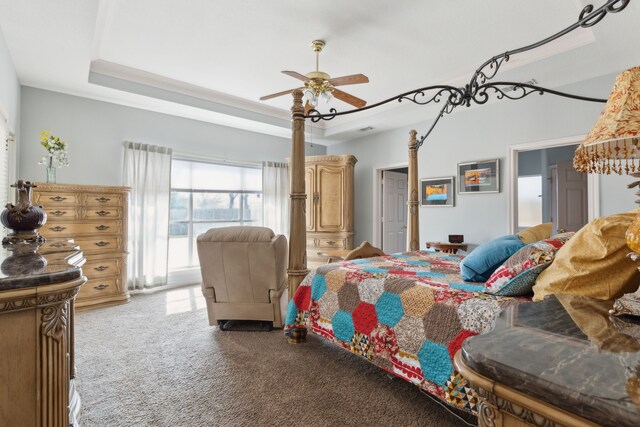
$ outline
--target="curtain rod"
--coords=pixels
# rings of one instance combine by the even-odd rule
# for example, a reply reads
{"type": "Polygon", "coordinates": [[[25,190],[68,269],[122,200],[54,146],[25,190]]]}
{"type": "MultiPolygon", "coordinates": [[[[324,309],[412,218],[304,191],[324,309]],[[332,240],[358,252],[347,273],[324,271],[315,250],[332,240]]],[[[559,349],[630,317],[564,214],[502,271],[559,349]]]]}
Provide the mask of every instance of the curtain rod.
{"type": "Polygon", "coordinates": [[[256,168],[262,168],[262,161],[245,161],[221,158],[204,155],[200,154],[183,152],[174,150],[173,157],[179,160],[187,160],[200,161],[208,163],[213,163],[227,165],[238,166],[242,166],[256,168]]]}

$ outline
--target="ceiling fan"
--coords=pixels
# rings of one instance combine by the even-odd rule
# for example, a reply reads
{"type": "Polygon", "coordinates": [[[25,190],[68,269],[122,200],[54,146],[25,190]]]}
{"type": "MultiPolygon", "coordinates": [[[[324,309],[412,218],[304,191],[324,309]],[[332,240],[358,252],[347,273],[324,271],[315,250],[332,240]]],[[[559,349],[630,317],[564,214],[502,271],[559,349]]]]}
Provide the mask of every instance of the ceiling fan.
{"type": "MultiPolygon", "coordinates": [[[[327,102],[334,97],[357,108],[361,108],[366,105],[366,101],[340,90],[334,87],[355,84],[369,83],[368,77],[362,74],[357,74],[333,78],[328,74],[319,70],[319,55],[325,45],[324,40],[314,40],[311,45],[316,55],[316,70],[308,73],[304,75],[294,71],[281,71],[285,74],[295,78],[304,82],[305,104],[305,113],[317,106],[320,96],[327,102]]],[[[262,101],[291,93],[296,89],[292,89],[260,97],[261,102],[262,101]]]]}

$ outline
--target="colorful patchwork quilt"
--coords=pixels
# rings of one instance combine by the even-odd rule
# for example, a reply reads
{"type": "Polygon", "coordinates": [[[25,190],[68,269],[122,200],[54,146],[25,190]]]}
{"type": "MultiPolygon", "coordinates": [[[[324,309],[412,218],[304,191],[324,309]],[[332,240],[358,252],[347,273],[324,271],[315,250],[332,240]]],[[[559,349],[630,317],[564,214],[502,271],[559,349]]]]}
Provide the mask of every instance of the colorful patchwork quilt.
{"type": "Polygon", "coordinates": [[[418,386],[423,390],[464,411],[477,414],[477,397],[464,378],[455,370],[452,360],[466,338],[491,330],[497,316],[505,307],[529,299],[498,296],[484,293],[484,283],[463,282],[458,266],[463,256],[420,251],[327,264],[318,268],[307,275],[289,303],[284,334],[290,336],[293,330],[307,328],[341,347],[366,359],[385,370],[418,386]]]}

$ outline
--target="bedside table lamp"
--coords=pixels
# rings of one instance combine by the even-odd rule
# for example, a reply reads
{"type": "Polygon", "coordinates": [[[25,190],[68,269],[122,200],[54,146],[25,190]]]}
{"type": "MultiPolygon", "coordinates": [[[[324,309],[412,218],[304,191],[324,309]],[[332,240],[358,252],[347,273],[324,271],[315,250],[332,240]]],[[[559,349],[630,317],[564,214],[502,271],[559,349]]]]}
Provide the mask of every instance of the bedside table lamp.
{"type": "MultiPolygon", "coordinates": [[[[608,174],[612,172],[622,175],[626,174],[640,179],[640,166],[638,162],[640,158],[640,65],[623,72],[617,77],[613,89],[603,110],[593,128],[576,151],[574,158],[574,166],[577,171],[589,173],[608,174]]],[[[627,294],[615,301],[610,314],[628,314],[640,316],[640,288],[635,293],[627,294]]],[[[629,255],[634,262],[640,260],[640,214],[628,228],[625,235],[627,244],[632,251],[629,255]]],[[[632,188],[640,185],[640,181],[635,181],[627,187],[632,188]]],[[[640,197],[640,190],[635,194],[640,197]]],[[[640,204],[640,198],[636,203],[640,204]]]]}

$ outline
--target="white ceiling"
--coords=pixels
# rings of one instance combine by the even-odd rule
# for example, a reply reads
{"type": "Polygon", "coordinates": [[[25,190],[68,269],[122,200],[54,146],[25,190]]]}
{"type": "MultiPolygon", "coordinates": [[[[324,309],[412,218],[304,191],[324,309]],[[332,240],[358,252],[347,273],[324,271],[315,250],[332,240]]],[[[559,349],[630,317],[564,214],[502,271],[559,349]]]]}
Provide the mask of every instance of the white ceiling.
{"type": "MultiPolygon", "coordinates": [[[[189,0],[0,0],[0,24],[22,84],[288,137],[290,97],[285,96],[265,102],[257,101],[260,96],[298,86],[297,81],[279,72],[283,70],[311,71],[316,64],[309,42],[319,38],[328,43],[320,58],[320,69],[336,77],[361,72],[369,77],[370,84],[346,86],[342,89],[372,103],[418,87],[444,83],[463,85],[482,62],[495,55],[539,40],[575,22],[585,2],[548,0],[468,0],[391,2],[387,0],[313,2],[306,0],[189,0]]],[[[592,29],[580,29],[546,47],[521,56],[513,57],[503,79],[526,81],[534,77],[542,86],[555,87],[618,71],[640,64],[639,1],[634,0],[622,13],[610,15],[592,29]]],[[[387,106],[321,123],[314,132],[314,142],[330,144],[361,136],[357,129],[372,125],[376,132],[434,117],[437,108],[393,103],[387,106]]],[[[352,108],[336,99],[330,105],[340,111],[352,108]]],[[[593,0],[598,8],[605,0],[593,0]]],[[[608,94],[588,94],[605,98],[608,94]]]]}

